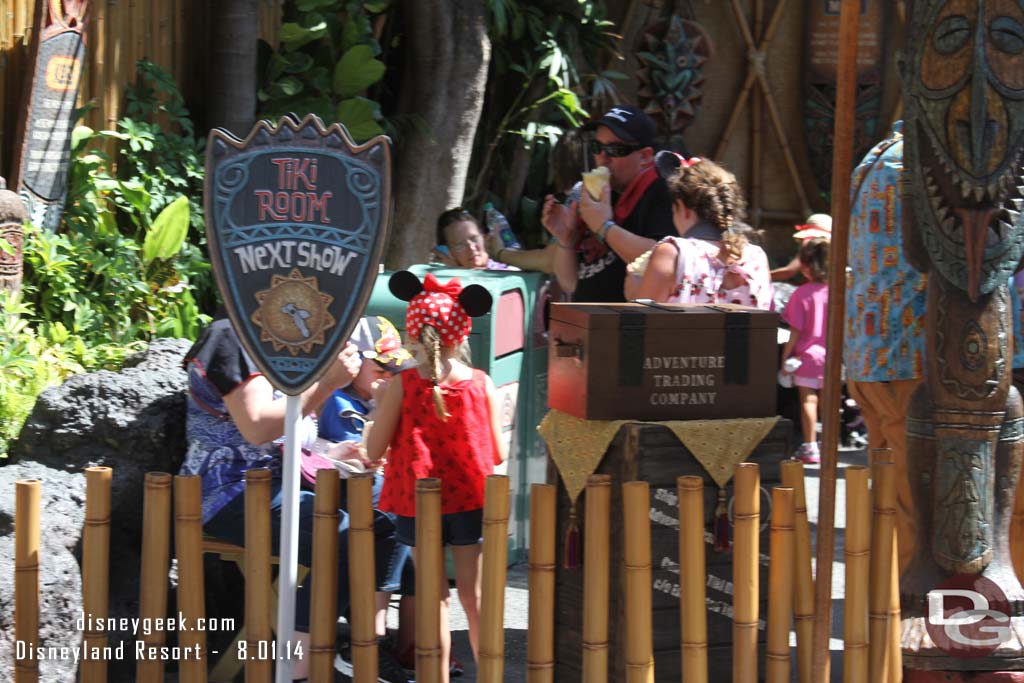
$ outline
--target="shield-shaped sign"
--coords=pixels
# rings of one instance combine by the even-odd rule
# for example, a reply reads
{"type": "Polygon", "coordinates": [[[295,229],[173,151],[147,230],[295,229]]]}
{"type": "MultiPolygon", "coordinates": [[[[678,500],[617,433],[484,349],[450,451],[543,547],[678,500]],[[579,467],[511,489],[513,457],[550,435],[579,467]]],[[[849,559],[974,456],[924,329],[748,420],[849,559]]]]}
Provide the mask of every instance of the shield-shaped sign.
{"type": "Polygon", "coordinates": [[[382,135],[356,146],[341,124],[326,126],[312,113],[301,120],[285,116],[275,125],[267,120],[257,123],[244,141],[221,129],[212,130],[208,141],[205,204],[210,255],[223,300],[242,343],[270,382],[287,395],[298,395],[315,381],[336,357],[360,317],[376,276],[390,218],[390,140],[382,135]]]}

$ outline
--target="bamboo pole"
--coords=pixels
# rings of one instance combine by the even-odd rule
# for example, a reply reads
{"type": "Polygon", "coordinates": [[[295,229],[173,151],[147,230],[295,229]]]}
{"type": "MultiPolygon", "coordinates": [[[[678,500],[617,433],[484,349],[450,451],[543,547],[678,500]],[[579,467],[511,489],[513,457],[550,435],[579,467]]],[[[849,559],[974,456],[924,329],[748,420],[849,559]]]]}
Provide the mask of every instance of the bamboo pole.
{"type": "MultiPolygon", "coordinates": [[[[117,121],[121,118],[121,104],[122,84],[128,76],[124,69],[124,52],[126,44],[124,14],[124,0],[107,0],[107,11],[106,70],[104,76],[103,89],[104,111],[105,117],[104,130],[117,131],[117,121]]],[[[117,141],[111,138],[106,140],[103,145],[111,160],[111,165],[117,165],[117,141]]]]}
{"type": "Polygon", "coordinates": [[[529,618],[527,636],[527,683],[554,683],[554,624],[556,543],[555,534],[556,500],[557,490],[555,486],[544,484],[532,484],[531,491],[529,562],[529,618]]]}
{"type": "Polygon", "coordinates": [[[682,476],[677,478],[677,491],[679,503],[679,557],[681,594],[680,601],[682,676],[683,683],[708,683],[706,596],[705,519],[703,481],[699,476],[682,476]]]}
{"type": "MultiPolygon", "coordinates": [[[[271,577],[272,534],[270,514],[271,492],[271,471],[265,468],[246,470],[244,499],[245,529],[245,637],[248,652],[268,651],[274,641],[272,632],[271,577]]],[[[247,683],[271,683],[273,672],[272,660],[260,657],[248,657],[245,662],[245,679],[247,683]]]]}
{"type": "MultiPolygon", "coordinates": [[[[364,473],[348,479],[348,502],[350,518],[349,541],[349,564],[351,607],[353,621],[351,639],[355,683],[376,682],[378,673],[378,647],[375,624],[374,517],[372,499],[373,473],[364,473]]],[[[322,656],[323,671],[321,681],[330,681],[336,621],[336,588],[332,590],[324,585],[325,592],[313,600],[314,604],[322,600],[330,600],[332,607],[329,615],[323,610],[317,642],[322,656]]],[[[326,506],[317,513],[324,516],[323,534],[317,536],[316,542],[326,544],[319,564],[314,556],[314,577],[337,562],[337,511],[339,502],[336,497],[332,501],[333,519],[327,520],[328,510],[326,506]],[[334,541],[327,540],[328,532],[334,541]]],[[[317,483],[330,477],[335,481],[333,488],[337,488],[338,473],[332,469],[322,475],[318,472],[317,483]]],[[[336,587],[336,571],[328,573],[327,579],[336,587]]]]}
{"type": "Polygon", "coordinates": [[[440,621],[441,586],[444,579],[443,550],[441,540],[441,481],[435,478],[417,479],[416,490],[416,543],[414,551],[416,575],[416,683],[440,683],[442,674],[441,667],[449,664],[441,660],[440,621]]]}
{"type": "Polygon", "coordinates": [[[810,529],[807,512],[804,470],[803,463],[797,460],[788,460],[780,464],[782,485],[794,489],[794,559],[795,563],[794,578],[794,626],[797,638],[797,666],[799,683],[811,683],[812,655],[812,645],[814,622],[814,591],[810,529]]]}
{"type": "Polygon", "coordinates": [[[774,487],[772,491],[772,506],[770,536],[769,592],[766,653],[765,657],[766,671],[766,683],[789,683],[791,670],[789,635],[793,608],[794,542],[794,490],[787,487],[774,487]]]}
{"type": "Polygon", "coordinates": [[[734,556],[733,573],[734,595],[733,652],[733,683],[756,683],[758,679],[757,651],[759,595],[759,548],[760,488],[759,465],[747,462],[736,465],[734,479],[734,556]]]}
{"type": "Polygon", "coordinates": [[[870,542],[871,516],[869,486],[869,469],[861,466],[851,466],[845,469],[846,489],[846,519],[845,552],[846,573],[844,619],[844,650],[843,683],[868,683],[869,660],[868,629],[868,606],[871,547],[870,542]]]}
{"type": "Polygon", "coordinates": [[[31,0],[16,0],[14,7],[14,29],[16,38],[20,37],[23,38],[29,34],[30,26],[29,22],[30,18],[29,4],[31,0]]]}
{"type": "Polygon", "coordinates": [[[105,128],[106,115],[105,84],[108,45],[107,26],[107,5],[106,0],[94,0],[90,7],[91,20],[89,22],[92,40],[88,48],[91,53],[89,77],[90,87],[89,95],[95,105],[90,113],[89,120],[90,127],[97,131],[105,128]]]}
{"type": "MultiPolygon", "coordinates": [[[[104,623],[109,615],[109,555],[110,551],[111,469],[107,467],[91,467],[86,469],[86,498],[85,527],[83,533],[82,575],[83,611],[89,626],[95,623],[104,623]]],[[[101,683],[107,680],[107,658],[98,654],[107,644],[106,629],[86,628],[83,632],[83,647],[85,651],[98,653],[95,657],[83,657],[80,666],[81,683],[101,683]]]]}
{"type": "Polygon", "coordinates": [[[869,639],[870,645],[869,680],[880,683],[886,680],[890,665],[888,660],[890,656],[889,615],[893,556],[891,550],[895,524],[895,465],[885,462],[873,462],[872,469],[873,519],[871,537],[871,547],[877,551],[871,554],[869,586],[869,639]]]}
{"type": "Polygon", "coordinates": [[[815,600],[816,612],[814,635],[813,681],[829,680],[829,642],[831,619],[832,564],[835,547],[835,500],[841,400],[841,367],[845,321],[845,274],[847,258],[850,203],[850,177],[852,166],[856,97],[856,69],[860,0],[841,0],[840,19],[831,196],[833,225],[830,251],[829,300],[827,339],[826,379],[823,394],[822,418],[824,425],[822,461],[820,470],[819,509],[817,532],[815,600]]]}
{"type": "MultiPolygon", "coordinates": [[[[898,534],[896,530],[894,517],[894,525],[892,535],[893,556],[891,561],[890,596],[888,613],[889,633],[889,640],[887,662],[887,683],[899,683],[902,679],[902,642],[900,629],[901,619],[901,613],[899,589],[900,571],[899,567],[898,534]]],[[[870,450],[870,463],[879,462],[894,463],[893,451],[889,448],[880,448],[870,450]]],[[[893,505],[895,514],[896,497],[894,493],[893,505]]],[[[893,486],[895,491],[896,482],[893,486]]]]}
{"type": "Polygon", "coordinates": [[[625,598],[626,612],[625,619],[626,641],[625,649],[626,683],[653,683],[654,677],[652,620],[651,607],[652,597],[651,584],[649,502],[649,483],[642,481],[625,482],[622,487],[625,539],[624,558],[625,598]]]}
{"type": "Polygon", "coordinates": [[[605,683],[608,679],[608,667],[609,601],[611,476],[601,474],[588,477],[585,496],[584,547],[583,617],[582,636],[582,679],[584,683],[605,683]]]}
{"type": "MultiPolygon", "coordinates": [[[[177,475],[174,482],[175,533],[175,547],[178,564],[178,608],[185,622],[193,625],[205,617],[204,582],[202,552],[201,477],[193,475],[177,475]]],[[[179,680],[183,683],[206,683],[207,675],[205,663],[206,654],[205,631],[187,628],[177,634],[180,646],[200,656],[183,658],[179,663],[179,680]]]]}
{"type": "MultiPolygon", "coordinates": [[[[39,644],[39,558],[41,481],[34,479],[16,481],[15,489],[15,640],[25,643],[27,647],[34,650],[39,644]]],[[[33,656],[22,659],[15,658],[15,683],[37,683],[39,679],[38,659],[33,656]]]]}
{"type": "Polygon", "coordinates": [[[134,65],[136,61],[149,58],[152,62],[154,56],[151,52],[154,47],[151,16],[153,13],[152,0],[132,0],[133,36],[134,43],[132,64],[133,82],[134,80],[134,65]]]}
{"type": "Polygon", "coordinates": [[[797,670],[799,683],[811,683],[812,650],[811,643],[814,637],[814,577],[811,567],[811,526],[807,519],[807,495],[804,483],[804,464],[798,460],[788,460],[780,464],[779,469],[781,473],[782,485],[793,488],[794,558],[796,565],[794,572],[795,582],[793,600],[793,616],[794,628],[797,633],[797,670]]]}
{"type": "MultiPolygon", "coordinates": [[[[0,10],[0,102],[8,102],[7,95],[7,85],[12,76],[9,66],[10,38],[11,34],[9,17],[13,16],[13,7],[9,3],[0,10]]],[[[0,107],[0,173],[5,173],[9,156],[7,127],[9,119],[8,112],[8,107],[0,107]]]]}
{"type": "Polygon", "coordinates": [[[483,683],[501,683],[504,675],[504,609],[507,557],[510,485],[507,475],[492,475],[487,477],[485,485],[485,501],[483,515],[482,584],[481,593],[478,673],[477,680],[483,683]]]}
{"type": "MultiPolygon", "coordinates": [[[[160,472],[149,472],[145,477],[139,608],[140,619],[156,625],[155,620],[166,616],[169,561],[172,474],[160,472]]],[[[160,657],[137,658],[135,679],[141,681],[163,681],[165,670],[164,658],[160,657]]],[[[162,628],[154,628],[137,633],[137,638],[147,648],[160,648],[166,644],[166,631],[162,628]]]]}
{"type": "Polygon", "coordinates": [[[902,652],[900,591],[899,587],[900,577],[898,562],[898,538],[894,527],[892,535],[892,553],[890,579],[890,600],[888,614],[889,623],[888,636],[889,641],[887,663],[888,661],[887,683],[902,683],[902,652]]]}

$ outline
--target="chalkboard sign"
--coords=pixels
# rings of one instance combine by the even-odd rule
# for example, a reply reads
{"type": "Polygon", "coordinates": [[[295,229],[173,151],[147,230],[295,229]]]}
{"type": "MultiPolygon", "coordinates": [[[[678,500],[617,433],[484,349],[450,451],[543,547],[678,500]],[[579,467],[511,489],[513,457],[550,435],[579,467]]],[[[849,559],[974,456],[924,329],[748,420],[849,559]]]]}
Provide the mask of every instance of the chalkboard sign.
{"type": "Polygon", "coordinates": [[[75,112],[84,63],[85,49],[83,37],[86,3],[67,1],[63,13],[60,2],[48,2],[48,23],[41,33],[34,55],[28,101],[25,115],[19,126],[20,138],[14,165],[15,173],[13,186],[29,208],[30,220],[44,229],[55,230],[59,224],[67,190],[67,179],[71,150],[71,136],[75,121],[75,112]]]}
{"type": "Polygon", "coordinates": [[[286,394],[297,395],[313,383],[334,359],[362,313],[376,276],[389,220],[391,159],[389,138],[380,135],[357,147],[341,124],[326,126],[312,113],[301,121],[287,116],[275,124],[265,120],[257,124],[243,142],[222,128],[211,131],[207,152],[205,207],[210,255],[222,297],[242,343],[271,383],[286,394]]]}

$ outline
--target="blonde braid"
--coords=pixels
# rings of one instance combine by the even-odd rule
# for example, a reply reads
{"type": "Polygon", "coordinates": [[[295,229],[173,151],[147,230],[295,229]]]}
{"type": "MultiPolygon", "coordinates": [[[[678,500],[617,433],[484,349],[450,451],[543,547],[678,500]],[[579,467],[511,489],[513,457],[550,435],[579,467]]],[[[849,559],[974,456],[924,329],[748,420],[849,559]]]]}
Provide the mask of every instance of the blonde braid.
{"type": "Polygon", "coordinates": [[[433,398],[436,412],[441,421],[447,421],[448,415],[443,397],[443,392],[439,384],[442,371],[440,344],[440,336],[434,327],[428,325],[423,327],[419,340],[431,369],[431,378],[433,382],[433,398]]]}

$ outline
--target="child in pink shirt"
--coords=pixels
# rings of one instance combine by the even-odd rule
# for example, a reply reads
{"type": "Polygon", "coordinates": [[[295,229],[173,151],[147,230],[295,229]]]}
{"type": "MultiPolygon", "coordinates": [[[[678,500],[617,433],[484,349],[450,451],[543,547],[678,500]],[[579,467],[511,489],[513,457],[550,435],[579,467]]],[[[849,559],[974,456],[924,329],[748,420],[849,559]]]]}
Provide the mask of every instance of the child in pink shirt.
{"type": "Polygon", "coordinates": [[[818,395],[824,384],[828,303],[827,266],[829,241],[820,238],[807,240],[800,248],[799,257],[801,272],[807,282],[796,289],[781,316],[790,325],[791,335],[783,354],[783,362],[792,357],[799,361],[799,365],[792,373],[793,384],[798,388],[801,411],[803,442],[797,454],[798,458],[805,462],[816,463],[820,461],[819,446],[816,438],[818,415],[818,395]]]}

